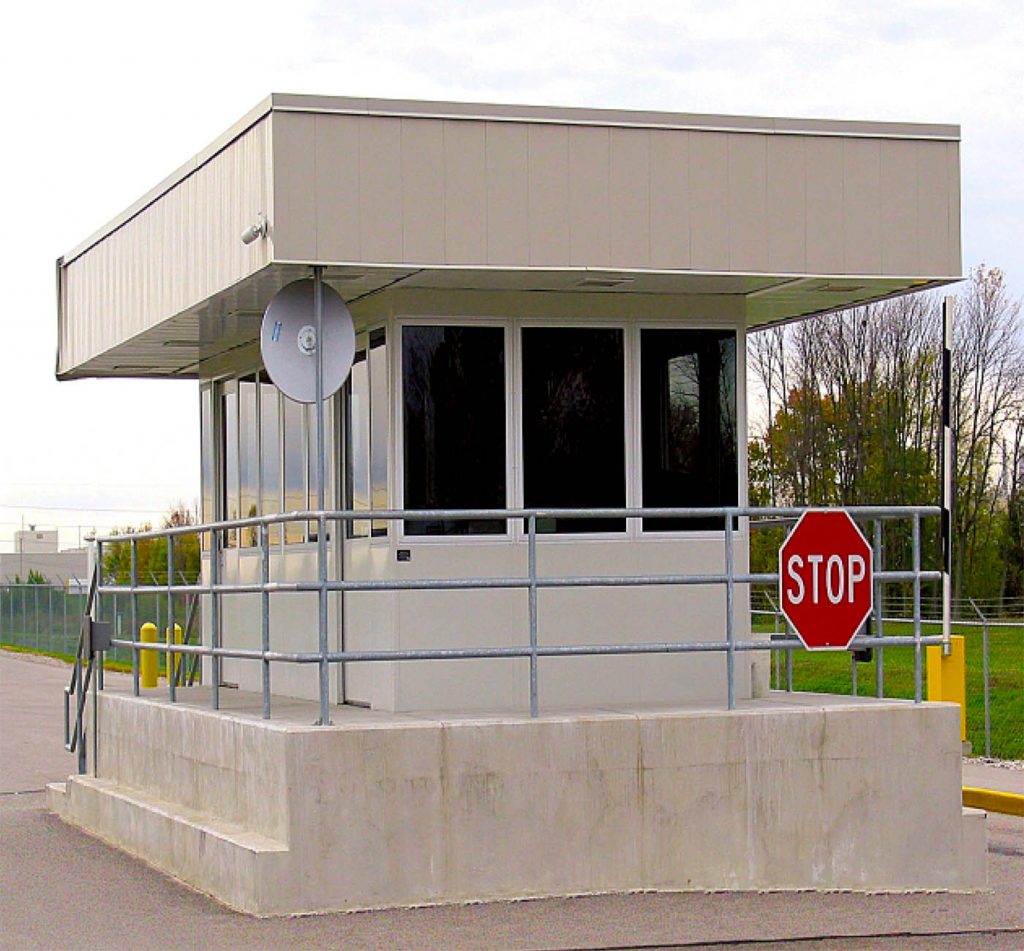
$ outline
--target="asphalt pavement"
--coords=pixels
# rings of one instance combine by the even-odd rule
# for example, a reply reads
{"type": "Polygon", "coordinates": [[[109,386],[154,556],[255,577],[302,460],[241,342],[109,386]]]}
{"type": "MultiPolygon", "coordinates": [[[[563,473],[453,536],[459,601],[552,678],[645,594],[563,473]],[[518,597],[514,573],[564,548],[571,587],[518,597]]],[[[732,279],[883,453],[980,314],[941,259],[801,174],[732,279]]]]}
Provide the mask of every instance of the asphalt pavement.
{"type": "MultiPolygon", "coordinates": [[[[70,672],[65,664],[0,651],[0,948],[21,951],[32,949],[247,949],[343,948],[348,949],[625,949],[744,947],[819,949],[1019,949],[1024,946],[1024,818],[989,816],[989,890],[977,893],[857,894],[849,893],[651,893],[443,906],[261,920],[240,914],[61,821],[46,810],[45,783],[63,779],[74,769],[74,757],[63,750],[61,692],[70,672]]],[[[970,783],[1016,782],[1024,773],[979,765],[970,783]]]]}

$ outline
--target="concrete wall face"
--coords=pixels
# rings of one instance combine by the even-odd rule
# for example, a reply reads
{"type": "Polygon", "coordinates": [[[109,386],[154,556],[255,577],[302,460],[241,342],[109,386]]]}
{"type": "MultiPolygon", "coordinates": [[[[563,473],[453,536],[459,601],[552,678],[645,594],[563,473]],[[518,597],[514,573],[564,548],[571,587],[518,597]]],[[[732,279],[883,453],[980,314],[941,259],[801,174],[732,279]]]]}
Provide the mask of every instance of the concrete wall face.
{"type": "Polygon", "coordinates": [[[270,914],[642,889],[966,889],[985,886],[983,814],[965,816],[960,804],[959,714],[953,705],[798,696],[739,711],[613,712],[527,719],[403,718],[388,720],[358,712],[336,727],[321,729],[103,694],[96,778],[77,775],[53,802],[68,819],[245,911],[270,914]]]}

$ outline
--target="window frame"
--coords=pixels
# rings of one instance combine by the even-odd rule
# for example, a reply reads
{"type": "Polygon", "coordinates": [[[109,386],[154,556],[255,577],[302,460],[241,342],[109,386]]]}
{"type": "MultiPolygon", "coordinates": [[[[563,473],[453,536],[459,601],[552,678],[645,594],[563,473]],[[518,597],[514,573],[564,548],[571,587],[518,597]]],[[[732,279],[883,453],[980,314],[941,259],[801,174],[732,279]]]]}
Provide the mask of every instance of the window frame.
{"type": "MultiPolygon", "coordinates": [[[[505,509],[514,507],[514,481],[516,477],[516,450],[513,446],[511,389],[515,384],[512,372],[511,323],[507,317],[437,316],[405,315],[394,319],[391,325],[394,329],[390,378],[391,430],[390,446],[395,464],[389,468],[395,483],[390,486],[390,498],[394,499],[396,508],[405,509],[404,406],[402,338],[403,328],[407,326],[436,326],[497,327],[503,330],[505,402],[505,509]]],[[[505,532],[489,534],[443,535],[408,535],[405,530],[405,520],[401,519],[395,539],[399,545],[496,544],[514,541],[516,536],[510,525],[516,519],[505,519],[505,532]]]]}
{"type": "MultiPolygon", "coordinates": [[[[643,508],[643,472],[642,431],[643,421],[641,412],[642,386],[641,376],[642,360],[640,337],[643,330],[730,332],[734,335],[736,344],[735,363],[736,423],[737,505],[743,508],[747,503],[747,485],[742,475],[746,470],[746,387],[741,376],[741,368],[746,366],[745,335],[733,320],[706,318],[695,324],[680,324],[678,320],[638,321],[632,329],[635,336],[632,354],[636,365],[634,397],[637,423],[632,434],[636,462],[634,471],[636,507],[643,508]]],[[[666,541],[689,539],[722,539],[725,533],[724,528],[676,529],[643,529],[642,519],[634,519],[634,537],[641,540],[666,541]]]]}
{"type": "MultiPolygon", "coordinates": [[[[523,363],[523,329],[529,328],[621,330],[623,336],[623,425],[622,432],[625,472],[625,508],[634,507],[635,488],[633,476],[636,447],[631,436],[636,411],[634,389],[639,392],[639,383],[633,357],[632,323],[621,319],[517,318],[511,319],[515,344],[515,374],[513,382],[513,411],[516,433],[515,465],[516,469],[515,508],[525,508],[525,467],[523,462],[524,430],[522,375],[523,363]]],[[[568,542],[625,540],[636,537],[633,523],[640,520],[626,518],[623,531],[536,533],[537,540],[555,544],[568,542]]],[[[529,533],[523,519],[514,519],[516,541],[528,540],[529,533]]]]}

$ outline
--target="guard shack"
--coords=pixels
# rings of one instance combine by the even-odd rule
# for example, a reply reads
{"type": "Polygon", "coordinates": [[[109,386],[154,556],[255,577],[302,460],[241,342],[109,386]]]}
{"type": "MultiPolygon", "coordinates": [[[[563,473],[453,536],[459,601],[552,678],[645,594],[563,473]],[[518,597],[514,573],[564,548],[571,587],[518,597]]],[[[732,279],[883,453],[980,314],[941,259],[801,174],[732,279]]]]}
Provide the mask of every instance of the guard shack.
{"type": "MultiPolygon", "coordinates": [[[[346,522],[299,520],[230,529],[204,558],[204,576],[239,585],[315,579],[325,550],[329,579],[374,582],[439,578],[647,575],[746,569],[746,520],[628,515],[628,508],[718,509],[747,503],[745,341],[749,329],[949,283],[960,278],[959,127],[273,95],[126,212],[59,261],[59,377],[178,377],[198,380],[202,428],[202,503],[204,523],[317,508],[316,414],[278,391],[260,363],[260,318],[275,292],[315,269],[347,302],[358,332],[352,374],[326,407],[326,508],[368,512],[346,522]],[[516,510],[541,510],[532,532],[516,510]],[[476,518],[431,513],[474,509],[476,518]]],[[[541,658],[536,680],[542,717],[529,720],[531,674],[523,657],[333,665],[329,687],[336,727],[269,727],[257,717],[103,693],[94,778],[78,777],[53,800],[64,814],[243,909],[271,912],[647,887],[965,887],[983,878],[984,827],[960,828],[959,747],[948,743],[956,710],[891,702],[843,707],[821,697],[772,705],[765,653],[747,652],[728,675],[741,709],[726,712],[726,659],[720,652],[541,658]],[[751,802],[768,795],[780,843],[786,838],[779,778],[810,790],[826,758],[811,736],[825,717],[871,739],[873,782],[895,763],[906,780],[907,724],[927,748],[917,789],[924,797],[938,767],[950,774],[939,817],[921,802],[921,822],[950,826],[942,858],[909,859],[877,823],[850,866],[822,863],[821,841],[792,847],[791,863],[749,859],[751,802]],[[310,789],[342,810],[391,808],[423,825],[405,845],[324,835],[331,819],[307,808],[310,789]],[[252,750],[304,735],[270,768],[223,750],[236,784],[213,795],[202,752],[179,748],[186,717],[197,718],[218,750],[242,729],[252,750]],[[138,717],[150,718],[190,771],[179,819],[157,818],[145,795],[167,797],[167,780],[137,740],[138,717]],[[740,768],[750,793],[727,807],[720,832],[682,858],[646,796],[690,796],[685,805],[661,803],[680,843],[694,832],[701,795],[726,796],[740,768]],[[259,829],[259,842],[217,832],[218,869],[201,856],[185,805],[259,829]],[[306,788],[280,807],[256,806],[262,783],[292,781],[262,769],[292,770],[306,788]],[[381,863],[366,883],[334,865],[339,855],[370,847],[381,863]],[[384,774],[345,744],[371,723],[384,774]],[[110,816],[152,813],[153,835],[114,832],[110,816]],[[681,783],[685,793],[636,779],[645,748],[652,776],[681,783]],[[575,760],[582,748],[611,758],[581,775],[575,760]],[[568,824],[556,801],[567,795],[585,804],[568,824]],[[119,751],[119,765],[104,760],[104,728],[119,751]],[[550,835],[565,848],[561,859],[544,858],[550,835]],[[602,776],[623,784],[606,803],[602,776]],[[622,814],[606,829],[602,815],[615,802],[622,814]],[[624,872],[599,856],[627,855],[624,872]],[[484,774],[491,800],[472,794],[484,774]],[[501,853],[496,867],[480,857],[490,847],[501,853]],[[551,869],[528,878],[537,857],[551,869]],[[767,770],[753,783],[750,763],[767,770]]],[[[726,617],[749,637],[749,607],[744,586],[665,586],[545,588],[532,603],[516,589],[332,591],[326,613],[331,651],[436,650],[521,644],[531,623],[541,643],[618,645],[719,640],[726,617]]],[[[314,593],[274,596],[264,625],[260,593],[220,599],[217,612],[204,611],[204,643],[258,652],[267,626],[274,652],[315,651],[320,605],[314,593]]],[[[265,683],[263,666],[241,657],[205,658],[204,680],[244,695],[265,683]]],[[[273,668],[272,694],[300,701],[318,697],[318,666],[284,663],[273,668]]],[[[824,805],[809,827],[830,841],[849,818],[842,803],[824,805]]],[[[894,823],[907,821],[897,782],[889,782],[894,823]]]]}

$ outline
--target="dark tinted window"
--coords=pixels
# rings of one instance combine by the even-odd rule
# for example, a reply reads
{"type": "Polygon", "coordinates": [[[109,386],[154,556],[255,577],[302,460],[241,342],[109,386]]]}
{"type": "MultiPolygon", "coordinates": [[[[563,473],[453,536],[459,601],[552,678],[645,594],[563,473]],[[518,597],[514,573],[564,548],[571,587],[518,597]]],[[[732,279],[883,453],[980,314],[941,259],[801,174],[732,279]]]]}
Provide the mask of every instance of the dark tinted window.
{"type": "MultiPolygon", "coordinates": [[[[641,335],[641,416],[643,477],[642,498],[644,507],[728,506],[737,504],[738,488],[736,437],[736,340],[733,332],[702,330],[642,330],[641,335]]],[[[646,531],[719,528],[723,520],[715,519],[645,519],[643,527],[646,531]]]]}
{"type": "MultiPolygon", "coordinates": [[[[524,499],[527,508],[545,507],[584,508],[625,506],[624,372],[622,330],[614,329],[579,328],[525,328],[522,332],[523,368],[522,372],[524,499]]],[[[563,533],[625,530],[624,519],[548,519],[538,521],[538,531],[563,533]]]]}
{"type": "MultiPolygon", "coordinates": [[[[489,509],[506,507],[506,453],[504,333],[501,327],[405,326],[402,333],[402,356],[404,455],[404,507],[408,509],[489,509]]],[[[435,520],[406,522],[407,535],[499,534],[506,531],[505,520],[435,520]]]]}

